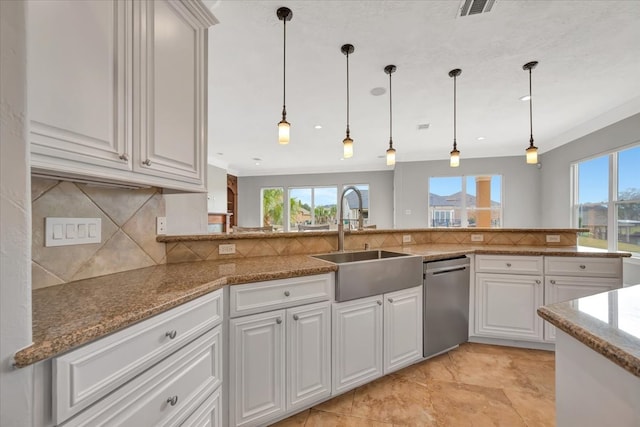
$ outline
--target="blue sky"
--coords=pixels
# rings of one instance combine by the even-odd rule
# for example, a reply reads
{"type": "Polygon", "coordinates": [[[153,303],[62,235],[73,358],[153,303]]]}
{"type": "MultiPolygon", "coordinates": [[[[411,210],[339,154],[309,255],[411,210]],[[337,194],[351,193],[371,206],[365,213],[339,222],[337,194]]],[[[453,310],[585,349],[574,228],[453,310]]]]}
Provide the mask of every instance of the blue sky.
{"type": "MultiPolygon", "coordinates": [[[[607,154],[584,162],[580,162],[578,170],[579,178],[579,203],[600,202],[608,202],[609,159],[607,154]]],[[[640,189],[640,146],[619,152],[618,161],[618,189],[622,191],[633,188],[640,189]]]]}

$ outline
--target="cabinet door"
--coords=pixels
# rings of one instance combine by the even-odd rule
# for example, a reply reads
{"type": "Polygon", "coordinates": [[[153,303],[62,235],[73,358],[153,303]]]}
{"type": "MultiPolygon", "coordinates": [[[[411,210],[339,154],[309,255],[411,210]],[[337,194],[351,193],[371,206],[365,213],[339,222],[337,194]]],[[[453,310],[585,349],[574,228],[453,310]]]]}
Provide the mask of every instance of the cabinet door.
{"type": "Polygon", "coordinates": [[[230,426],[251,426],[264,425],[264,421],[283,413],[285,409],[284,371],[285,367],[285,351],[284,330],[285,310],[280,310],[230,320],[230,375],[229,408],[230,426]]]}
{"type": "Polygon", "coordinates": [[[288,309],[286,318],[287,360],[286,382],[287,388],[287,411],[291,411],[308,405],[330,395],[331,391],[331,366],[330,315],[331,302],[321,303],[288,309]]]}
{"type": "Polygon", "coordinates": [[[543,339],[543,321],[537,314],[536,309],[543,304],[543,289],[542,276],[487,274],[477,273],[476,278],[475,306],[476,322],[476,335],[490,337],[539,341],[543,339]]]}
{"type": "Polygon", "coordinates": [[[222,427],[221,387],[220,387],[210,395],[191,415],[180,427],[222,427]]]}
{"type": "Polygon", "coordinates": [[[56,1],[28,1],[28,67],[31,162],[33,169],[95,176],[96,167],[126,170],[131,168],[131,142],[127,127],[130,109],[130,91],[127,85],[130,81],[131,58],[127,44],[131,44],[131,3],[114,0],[81,2],[60,0],[56,1]]]}
{"type": "Polygon", "coordinates": [[[422,331],[423,324],[422,307],[422,285],[413,288],[386,294],[384,296],[384,353],[383,358],[385,375],[410,364],[422,358],[423,352],[422,340],[423,336],[422,331]]]}
{"type": "Polygon", "coordinates": [[[383,336],[382,323],[382,295],[345,302],[333,304],[332,325],[332,337],[333,393],[338,394],[382,376],[382,340],[383,336]]]}
{"type": "Polygon", "coordinates": [[[134,95],[134,140],[140,143],[133,165],[134,171],[151,175],[175,179],[202,185],[204,178],[204,162],[206,157],[204,116],[206,96],[206,28],[187,9],[181,2],[159,1],[136,1],[134,34],[141,39],[134,44],[134,64],[136,88],[134,95]]]}
{"type": "MultiPolygon", "coordinates": [[[[618,288],[622,286],[621,279],[615,279],[576,277],[548,276],[545,279],[545,304],[566,301],[588,296],[618,288]]],[[[556,328],[545,320],[544,325],[544,336],[546,341],[555,342],[556,328]]]]}

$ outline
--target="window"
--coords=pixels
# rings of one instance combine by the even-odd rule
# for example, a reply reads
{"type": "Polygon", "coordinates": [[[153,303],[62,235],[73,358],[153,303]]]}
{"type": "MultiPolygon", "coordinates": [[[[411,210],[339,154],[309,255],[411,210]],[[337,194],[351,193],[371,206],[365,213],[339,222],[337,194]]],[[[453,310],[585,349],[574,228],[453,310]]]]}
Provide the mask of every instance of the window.
{"type": "Polygon", "coordinates": [[[440,177],[430,177],[429,182],[429,227],[502,227],[502,177],[498,175],[479,175],[477,176],[440,177]]]}
{"type": "Polygon", "coordinates": [[[307,187],[303,188],[289,188],[289,231],[304,231],[316,229],[324,229],[323,225],[329,228],[335,228],[337,213],[337,187],[307,187]]]}
{"type": "Polygon", "coordinates": [[[276,188],[265,188],[261,189],[261,210],[262,226],[273,226],[275,231],[283,231],[284,220],[283,222],[284,214],[284,188],[280,187],[276,188]]]}
{"type": "Polygon", "coordinates": [[[573,188],[573,225],[590,231],[578,234],[578,245],[600,249],[628,251],[640,255],[640,174],[636,171],[640,161],[640,145],[632,148],[572,164],[573,188]]]}

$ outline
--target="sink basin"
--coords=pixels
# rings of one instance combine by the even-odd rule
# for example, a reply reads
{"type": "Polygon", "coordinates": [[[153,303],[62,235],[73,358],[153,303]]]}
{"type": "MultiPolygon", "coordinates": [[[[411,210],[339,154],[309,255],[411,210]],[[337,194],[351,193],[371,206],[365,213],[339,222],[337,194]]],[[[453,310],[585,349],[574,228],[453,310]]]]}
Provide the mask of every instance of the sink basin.
{"type": "Polygon", "coordinates": [[[335,297],[336,301],[344,301],[386,293],[421,285],[423,276],[423,257],[402,253],[379,250],[368,250],[370,251],[340,252],[316,255],[313,257],[338,264],[338,269],[336,273],[336,288],[335,297]]]}

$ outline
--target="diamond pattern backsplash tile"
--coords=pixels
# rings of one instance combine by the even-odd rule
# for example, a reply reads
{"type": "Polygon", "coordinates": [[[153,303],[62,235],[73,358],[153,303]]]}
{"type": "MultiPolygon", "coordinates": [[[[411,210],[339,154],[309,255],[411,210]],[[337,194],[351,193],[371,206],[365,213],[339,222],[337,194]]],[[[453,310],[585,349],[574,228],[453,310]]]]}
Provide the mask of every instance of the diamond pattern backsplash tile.
{"type": "Polygon", "coordinates": [[[156,216],[165,216],[164,200],[158,189],[152,188],[135,190],[114,188],[92,187],[88,185],[32,177],[32,288],[36,289],[85,278],[108,274],[159,264],[166,263],[166,244],[156,242],[155,221],[156,216]],[[89,218],[102,218],[102,241],[98,244],[52,247],[44,247],[44,225],[46,217],[89,218]]]}

